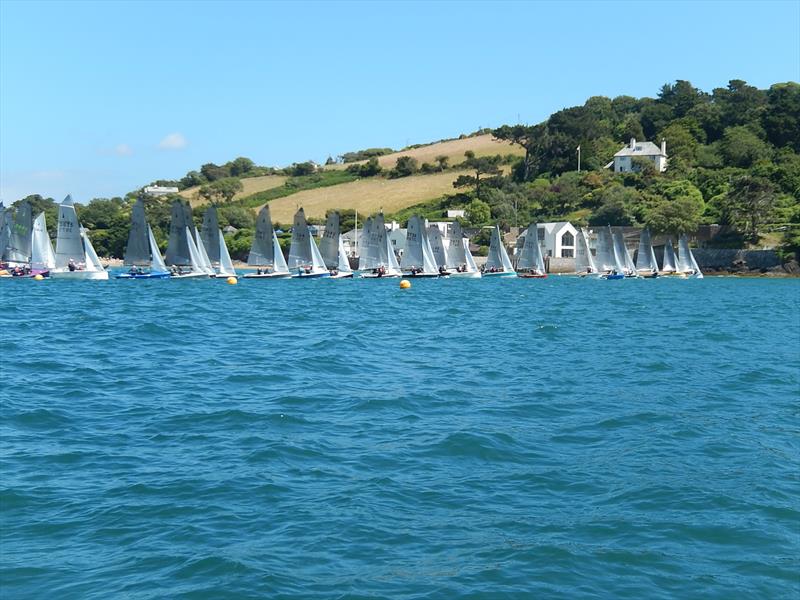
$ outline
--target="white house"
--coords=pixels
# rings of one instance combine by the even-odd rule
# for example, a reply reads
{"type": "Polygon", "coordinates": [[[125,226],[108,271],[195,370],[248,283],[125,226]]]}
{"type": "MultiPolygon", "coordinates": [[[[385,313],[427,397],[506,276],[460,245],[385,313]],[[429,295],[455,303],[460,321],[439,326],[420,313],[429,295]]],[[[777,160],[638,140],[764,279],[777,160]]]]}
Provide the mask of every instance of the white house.
{"type": "Polygon", "coordinates": [[[454,219],[459,217],[464,218],[466,211],[463,209],[448,209],[445,216],[449,219],[454,219]]]}
{"type": "Polygon", "coordinates": [[[180,190],[176,187],[170,187],[160,186],[154,185],[156,186],[146,186],[144,189],[144,193],[154,197],[167,195],[170,194],[177,194],[180,190]]]}
{"type": "MultiPolygon", "coordinates": [[[[547,257],[564,258],[574,258],[577,240],[577,230],[570,222],[553,222],[551,223],[542,223],[538,224],[538,237],[543,256],[547,257]]],[[[527,229],[518,238],[514,250],[515,255],[519,254],[524,244],[525,236],[527,229]]]]}
{"type": "Polygon", "coordinates": [[[632,137],[630,143],[624,147],[614,155],[613,161],[607,164],[605,168],[613,168],[615,173],[619,173],[636,171],[638,169],[632,160],[636,158],[643,158],[652,161],[656,172],[664,172],[667,167],[666,140],[662,140],[660,149],[656,144],[648,141],[638,142],[632,137]]]}

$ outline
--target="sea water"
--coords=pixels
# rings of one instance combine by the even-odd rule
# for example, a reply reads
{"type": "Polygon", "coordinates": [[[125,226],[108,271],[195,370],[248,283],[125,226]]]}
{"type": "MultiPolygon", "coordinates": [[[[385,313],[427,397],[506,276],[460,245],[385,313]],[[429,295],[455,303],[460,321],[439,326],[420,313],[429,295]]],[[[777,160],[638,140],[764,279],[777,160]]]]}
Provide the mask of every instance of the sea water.
{"type": "Polygon", "coordinates": [[[726,278],[605,281],[552,276],[546,280],[421,280],[401,291],[396,280],[224,281],[1,281],[2,396],[0,496],[0,592],[4,598],[640,598],[796,598],[800,544],[800,379],[800,281],[726,278]]]}

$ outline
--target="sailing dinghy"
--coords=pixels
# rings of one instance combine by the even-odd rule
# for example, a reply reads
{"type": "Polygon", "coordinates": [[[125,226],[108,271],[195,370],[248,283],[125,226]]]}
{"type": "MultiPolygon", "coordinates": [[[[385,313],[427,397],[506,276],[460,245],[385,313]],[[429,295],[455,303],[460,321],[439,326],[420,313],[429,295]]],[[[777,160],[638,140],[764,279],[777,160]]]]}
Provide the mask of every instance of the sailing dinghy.
{"type": "Polygon", "coordinates": [[[379,213],[374,219],[368,219],[369,235],[365,237],[367,246],[362,251],[359,264],[362,278],[389,278],[400,277],[402,273],[387,233],[383,214],[379,213]]]}
{"type": "Polygon", "coordinates": [[[423,218],[417,215],[412,215],[407,224],[406,247],[400,262],[404,277],[420,278],[425,277],[439,277],[440,273],[435,261],[423,218]]]}
{"type": "Polygon", "coordinates": [[[10,275],[15,277],[24,276],[33,276],[31,268],[33,229],[32,209],[29,202],[24,201],[17,204],[16,213],[12,220],[9,209],[4,215],[6,232],[2,236],[5,242],[2,252],[2,262],[10,275]]]}
{"type": "Polygon", "coordinates": [[[674,276],[681,276],[685,277],[685,275],[678,273],[676,258],[671,238],[668,238],[664,250],[664,254],[662,264],[662,268],[659,274],[661,275],[674,276]]]}
{"type": "Polygon", "coordinates": [[[582,228],[578,228],[578,240],[576,250],[576,258],[575,262],[576,268],[576,273],[583,277],[588,275],[597,273],[597,269],[594,258],[591,252],[589,245],[588,237],[582,228]]]}
{"type": "Polygon", "coordinates": [[[59,206],[59,211],[55,258],[55,267],[51,272],[51,277],[61,279],[106,280],[110,277],[102,265],[85,230],[80,226],[71,196],[68,195],[59,206]]]}
{"type": "Polygon", "coordinates": [[[257,267],[257,273],[246,273],[243,278],[254,279],[280,279],[292,277],[285,260],[272,224],[268,204],[261,208],[257,220],[256,229],[247,262],[248,266],[257,267]]]}
{"type": "Polygon", "coordinates": [[[649,278],[654,278],[658,276],[658,266],[652,245],[650,232],[647,228],[641,231],[635,266],[636,270],[640,277],[649,278]]]}
{"type": "Polygon", "coordinates": [[[522,251],[517,266],[517,276],[523,278],[546,278],[547,275],[541,250],[538,239],[538,224],[533,223],[529,225],[525,238],[522,251]]]}
{"type": "Polygon", "coordinates": [[[704,278],[690,249],[687,235],[684,233],[679,237],[677,270],[685,276],[693,278],[704,278]]]}
{"type": "Polygon", "coordinates": [[[303,208],[299,208],[294,217],[291,242],[288,260],[288,266],[290,270],[295,272],[293,277],[300,278],[327,278],[331,275],[309,230],[303,208]]]}
{"type": "Polygon", "coordinates": [[[596,264],[601,278],[613,280],[624,279],[624,263],[614,239],[610,226],[598,230],[597,249],[596,264]]]}
{"type": "Polygon", "coordinates": [[[625,277],[632,278],[638,277],[635,266],[624,241],[624,237],[621,231],[617,230],[613,235],[614,251],[622,266],[622,272],[625,277]]]}
{"type": "Polygon", "coordinates": [[[512,277],[517,276],[500,236],[499,226],[496,225],[492,233],[488,257],[483,269],[483,277],[512,277]]]}
{"type": "Polygon", "coordinates": [[[444,237],[438,226],[432,224],[427,226],[427,239],[433,258],[435,264],[441,277],[449,277],[450,273],[447,267],[447,249],[444,237]]]}
{"type": "Polygon", "coordinates": [[[121,273],[114,277],[118,279],[167,279],[171,276],[162,257],[151,228],[146,221],[143,199],[139,198],[132,209],[132,222],[124,257],[124,265],[132,267],[127,273],[121,273]]]}
{"type": "Polygon", "coordinates": [[[202,255],[197,246],[192,231],[193,224],[190,211],[187,215],[187,208],[181,200],[175,200],[172,205],[168,244],[164,259],[166,263],[170,268],[173,277],[182,279],[195,278],[206,278],[210,276],[209,269],[204,263],[202,255]]]}
{"type": "Polygon", "coordinates": [[[327,218],[324,234],[319,246],[320,252],[326,267],[330,270],[331,278],[337,279],[348,278],[353,278],[353,272],[346,254],[340,228],[340,214],[336,211],[332,211],[327,218]]]}
{"type": "Polygon", "coordinates": [[[481,274],[469,249],[469,240],[463,236],[463,232],[459,222],[456,221],[451,224],[448,232],[447,261],[447,267],[450,277],[475,278],[480,278],[481,274]]]}

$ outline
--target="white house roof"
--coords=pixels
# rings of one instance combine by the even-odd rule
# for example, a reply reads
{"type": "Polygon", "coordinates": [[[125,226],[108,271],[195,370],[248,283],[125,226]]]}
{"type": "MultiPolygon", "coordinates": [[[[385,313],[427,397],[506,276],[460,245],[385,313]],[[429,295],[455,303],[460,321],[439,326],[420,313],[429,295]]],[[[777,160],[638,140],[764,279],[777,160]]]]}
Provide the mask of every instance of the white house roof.
{"type": "Polygon", "coordinates": [[[652,142],[646,141],[639,142],[635,141],[631,144],[629,144],[624,147],[614,155],[615,157],[626,156],[656,156],[663,155],[660,147],[652,142]]]}

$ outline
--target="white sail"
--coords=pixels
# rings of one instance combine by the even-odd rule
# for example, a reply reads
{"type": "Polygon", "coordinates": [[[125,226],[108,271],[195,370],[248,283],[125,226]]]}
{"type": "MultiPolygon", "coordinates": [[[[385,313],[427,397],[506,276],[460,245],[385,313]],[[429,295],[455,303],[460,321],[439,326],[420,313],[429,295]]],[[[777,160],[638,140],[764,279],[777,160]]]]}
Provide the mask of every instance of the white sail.
{"type": "Polygon", "coordinates": [[[465,254],[466,264],[466,272],[473,273],[479,272],[473,257],[469,249],[469,240],[466,238],[462,238],[462,243],[465,254]]]}
{"type": "Polygon", "coordinates": [[[530,271],[539,274],[545,274],[545,269],[544,262],[538,238],[538,224],[533,224],[529,225],[524,241],[523,248],[517,266],[518,270],[530,271]]]}
{"type": "Polygon", "coordinates": [[[290,248],[288,256],[288,265],[291,270],[310,266],[312,262],[311,248],[309,244],[309,232],[303,209],[301,208],[295,213],[292,229],[292,234],[290,248]]]}
{"type": "Polygon", "coordinates": [[[215,274],[215,272],[201,236],[195,236],[196,240],[196,245],[200,260],[200,269],[210,276],[215,274]]]}
{"type": "Polygon", "coordinates": [[[271,220],[270,213],[268,205],[264,205],[260,210],[257,218],[256,229],[247,261],[248,266],[266,266],[271,267],[276,259],[273,242],[274,230],[271,220]]]}
{"type": "Polygon", "coordinates": [[[433,260],[432,252],[427,238],[425,226],[422,218],[417,215],[413,215],[409,220],[407,229],[406,248],[400,263],[401,268],[408,270],[414,270],[421,269],[423,273],[430,274],[434,274],[438,272],[433,260]]]}
{"type": "Polygon", "coordinates": [[[338,212],[333,211],[329,213],[326,221],[324,233],[318,247],[325,263],[326,267],[330,269],[336,269],[338,264],[338,257],[340,233],[340,216],[338,212]]]}
{"type": "Polygon", "coordinates": [[[617,268],[614,255],[613,242],[613,237],[609,226],[605,228],[600,228],[597,233],[596,256],[596,265],[600,272],[608,272],[617,268]]]}
{"type": "Polygon", "coordinates": [[[488,257],[484,269],[489,270],[493,269],[505,272],[513,273],[514,269],[503,243],[500,235],[499,226],[496,225],[492,233],[488,257]]]}
{"type": "Polygon", "coordinates": [[[430,251],[431,257],[434,263],[438,267],[447,267],[447,262],[446,249],[443,237],[439,228],[435,225],[429,225],[427,228],[427,238],[428,242],[427,247],[430,251]]]}
{"type": "Polygon", "coordinates": [[[657,264],[652,246],[650,233],[648,229],[644,229],[641,233],[636,259],[636,271],[653,272],[658,270],[657,264]]]}
{"type": "Polygon", "coordinates": [[[82,233],[86,258],[86,271],[93,272],[101,272],[105,271],[101,262],[91,242],[86,229],[82,228],[82,233]]]}
{"type": "Polygon", "coordinates": [[[58,224],[56,246],[56,269],[67,269],[71,263],[81,267],[85,265],[85,253],[80,228],[72,198],[68,195],[59,207],[58,224]]]}
{"type": "Polygon", "coordinates": [[[461,228],[457,221],[450,226],[448,237],[447,256],[447,266],[454,268],[463,267],[467,262],[466,255],[468,252],[462,242],[463,236],[461,228]]]}
{"type": "Polygon", "coordinates": [[[625,244],[623,233],[619,230],[613,233],[614,257],[615,255],[616,267],[617,271],[629,275],[635,273],[635,267],[625,244]]]}
{"type": "Polygon", "coordinates": [[[677,271],[676,264],[676,259],[671,239],[668,239],[665,245],[663,260],[662,265],[662,271],[666,273],[673,273],[677,271]]]}
{"type": "Polygon", "coordinates": [[[189,266],[192,273],[201,274],[208,274],[205,269],[197,246],[192,236],[191,231],[186,224],[184,227],[187,242],[187,246],[190,262],[189,266]]]}
{"type": "Polygon", "coordinates": [[[154,272],[161,273],[168,272],[163,258],[157,244],[151,227],[147,223],[147,228],[151,257],[151,271],[154,272]]]}
{"type": "Polygon", "coordinates": [[[612,271],[616,271],[618,273],[623,274],[627,271],[626,267],[624,242],[620,233],[613,234],[609,225],[608,229],[612,247],[613,266],[612,271]]]}
{"type": "Polygon", "coordinates": [[[684,233],[679,238],[677,265],[677,272],[695,275],[699,274],[698,278],[702,277],[702,274],[690,249],[687,235],[684,233]]]}
{"type": "Polygon", "coordinates": [[[694,277],[700,279],[704,278],[704,276],[700,269],[692,252],[689,249],[689,255],[691,262],[691,264],[694,270],[694,277]]]}
{"type": "Polygon", "coordinates": [[[226,244],[222,231],[218,229],[219,254],[220,258],[218,270],[217,272],[218,276],[226,277],[231,276],[236,277],[237,275],[226,244]]]}
{"type": "Polygon", "coordinates": [[[388,256],[388,261],[387,275],[401,275],[401,270],[396,255],[392,247],[388,236],[386,235],[384,229],[384,235],[386,251],[388,256]]]}
{"type": "Polygon", "coordinates": [[[375,256],[374,247],[372,241],[372,237],[373,221],[372,217],[368,217],[364,223],[361,236],[359,247],[360,252],[358,269],[362,271],[370,270],[377,267],[375,256]]]}
{"type": "Polygon", "coordinates": [[[341,273],[352,273],[352,269],[349,262],[344,246],[342,235],[338,235],[338,259],[337,270],[341,273]]]}
{"type": "Polygon", "coordinates": [[[274,229],[272,230],[273,249],[273,272],[278,273],[289,273],[289,269],[285,259],[274,229]]]}
{"type": "Polygon", "coordinates": [[[327,270],[325,262],[313,237],[309,235],[308,242],[310,246],[310,252],[312,261],[311,264],[312,272],[316,273],[321,272],[326,272],[327,270]]]}
{"type": "Polygon", "coordinates": [[[44,270],[55,268],[55,257],[46,227],[45,215],[42,211],[33,222],[32,247],[31,268],[44,270]]]}
{"type": "Polygon", "coordinates": [[[589,246],[588,237],[582,228],[578,228],[578,241],[576,251],[576,273],[597,273],[597,268],[589,246]]]}

